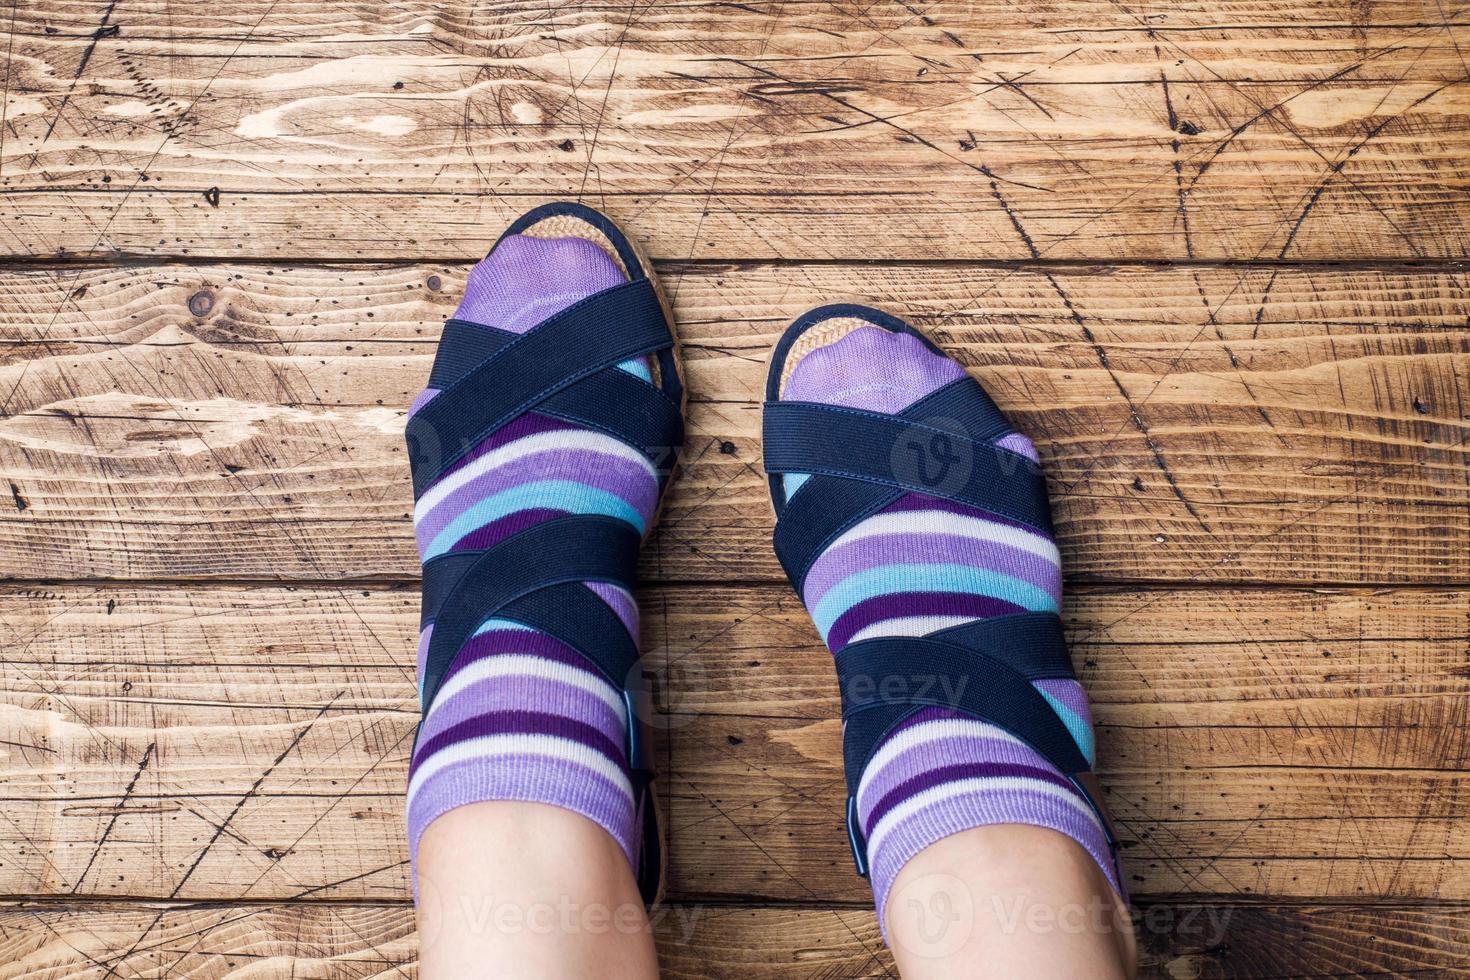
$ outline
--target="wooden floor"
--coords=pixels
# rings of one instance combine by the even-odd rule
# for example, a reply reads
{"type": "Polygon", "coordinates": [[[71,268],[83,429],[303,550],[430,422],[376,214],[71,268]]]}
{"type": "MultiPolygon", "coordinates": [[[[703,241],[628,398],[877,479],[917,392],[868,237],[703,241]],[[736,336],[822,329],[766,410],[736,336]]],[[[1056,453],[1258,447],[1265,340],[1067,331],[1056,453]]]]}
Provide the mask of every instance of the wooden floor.
{"type": "Polygon", "coordinates": [[[12,0],[0,13],[6,79],[0,125],[0,961],[0,977],[412,975],[415,951],[401,801],[413,724],[417,574],[401,428],[468,270],[512,216],[545,199],[579,198],[614,214],[653,254],[677,309],[692,393],[687,465],[644,566],[645,651],[663,692],[662,796],[672,835],[671,897],[657,924],[671,977],[873,977],[892,973],[840,830],[839,724],[828,656],[778,573],[759,463],[759,388],[765,351],[786,322],[811,305],[851,297],[905,314],[969,366],[1044,453],[1068,575],[1067,626],[1099,720],[1103,776],[1121,829],[1148,977],[1470,976],[1470,268],[1470,9],[1460,0],[812,0],[427,3],[423,0],[12,0]]]}

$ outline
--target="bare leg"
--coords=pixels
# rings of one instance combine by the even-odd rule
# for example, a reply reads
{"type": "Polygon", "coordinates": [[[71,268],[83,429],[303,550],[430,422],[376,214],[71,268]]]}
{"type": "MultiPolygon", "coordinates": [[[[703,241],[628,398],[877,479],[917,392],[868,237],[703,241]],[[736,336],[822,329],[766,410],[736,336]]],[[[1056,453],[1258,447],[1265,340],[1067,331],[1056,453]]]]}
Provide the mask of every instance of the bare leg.
{"type": "Polygon", "coordinates": [[[1096,863],[1073,839],[1052,830],[1017,824],[1003,824],[973,829],[941,839],[915,856],[896,877],[885,911],[889,940],[904,980],[958,980],[962,978],[1008,978],[1118,980],[1135,975],[1136,944],[1127,911],[1096,863]]]}
{"type": "Polygon", "coordinates": [[[546,804],[494,801],[459,807],[438,818],[425,830],[418,852],[419,916],[422,976],[429,980],[545,977],[631,980],[658,976],[651,932],[628,859],[609,833],[578,813],[546,804]]]}

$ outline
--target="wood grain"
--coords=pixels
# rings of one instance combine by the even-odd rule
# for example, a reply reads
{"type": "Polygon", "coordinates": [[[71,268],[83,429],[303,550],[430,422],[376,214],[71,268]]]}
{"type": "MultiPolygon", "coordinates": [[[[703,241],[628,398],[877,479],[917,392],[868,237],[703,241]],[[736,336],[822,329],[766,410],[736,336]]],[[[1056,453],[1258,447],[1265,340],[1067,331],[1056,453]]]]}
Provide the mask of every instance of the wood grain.
{"type": "Polygon", "coordinates": [[[1445,0],[1138,0],[646,3],[15,0],[0,25],[0,649],[0,977],[416,975],[401,796],[417,707],[412,673],[419,596],[401,425],[473,262],[515,215],[544,200],[582,199],[617,217],[655,258],[678,315],[692,397],[686,464],[643,567],[644,650],[655,688],[672,904],[656,926],[666,976],[760,978],[879,977],[893,972],[842,837],[839,726],[829,658],[774,564],[758,436],[765,352],[803,309],[845,298],[888,308],[920,325],[979,378],[1043,453],[1068,574],[1068,634],[1097,717],[1102,769],[1139,912],[1144,978],[1469,976],[1470,610],[1470,288],[1470,18],[1445,0]]]}
{"type": "MultiPolygon", "coordinates": [[[[223,906],[96,903],[0,904],[0,978],[48,980],[152,975],[364,978],[416,976],[417,941],[411,908],[404,905],[326,904],[223,906]]],[[[1470,976],[1470,937],[1463,908],[1433,904],[1404,907],[1313,907],[1273,905],[1154,905],[1136,910],[1142,978],[1213,980],[1267,977],[1470,976]]],[[[805,909],[674,904],[654,916],[662,975],[671,978],[750,978],[756,980],[893,977],[892,957],[882,945],[871,910],[836,907],[805,909]]]]}
{"type": "MultiPolygon", "coordinates": [[[[1075,581],[1463,582],[1470,539],[1467,468],[1470,294],[1462,268],[1402,269],[913,265],[664,265],[666,289],[675,298],[693,400],[685,465],[643,570],[652,580],[781,580],[770,546],[770,512],[759,464],[759,397],[766,353],[783,326],[803,309],[846,297],[905,313],[967,365],[1042,449],[1068,575],[1075,581]]],[[[0,576],[29,579],[114,578],[410,579],[417,575],[401,432],[404,410],[425,379],[440,326],[462,289],[465,266],[303,267],[210,266],[9,269],[0,279],[0,576]]]]}
{"type": "Polygon", "coordinates": [[[1066,0],[1023,12],[1003,0],[945,0],[928,4],[566,4],[514,3],[466,8],[409,0],[351,6],[251,0],[225,6],[158,0],[140,4],[23,0],[7,19],[6,138],[0,146],[0,255],[68,257],[118,253],[226,258],[462,258],[480,255],[511,217],[542,200],[575,197],[613,209],[661,258],[814,259],[918,258],[1263,259],[1461,258],[1470,246],[1467,24],[1458,8],[1431,0],[1129,4],[1066,0]]]}
{"type": "MultiPolygon", "coordinates": [[[[0,590],[7,660],[0,720],[0,894],[142,896],[204,900],[399,899],[409,894],[401,797],[416,711],[412,671],[418,600],[412,589],[74,585],[0,590]]],[[[1125,861],[1136,894],[1470,900],[1470,839],[1463,826],[1470,693],[1463,668],[1470,595],[1455,590],[1149,590],[1084,587],[1073,591],[1066,615],[1079,668],[1095,702],[1105,782],[1126,842],[1125,861]]],[[[866,885],[852,873],[838,821],[842,798],[837,706],[828,655],[784,586],[646,589],[643,646],[659,692],[662,790],[671,837],[670,895],[727,901],[864,902],[866,885]]]]}

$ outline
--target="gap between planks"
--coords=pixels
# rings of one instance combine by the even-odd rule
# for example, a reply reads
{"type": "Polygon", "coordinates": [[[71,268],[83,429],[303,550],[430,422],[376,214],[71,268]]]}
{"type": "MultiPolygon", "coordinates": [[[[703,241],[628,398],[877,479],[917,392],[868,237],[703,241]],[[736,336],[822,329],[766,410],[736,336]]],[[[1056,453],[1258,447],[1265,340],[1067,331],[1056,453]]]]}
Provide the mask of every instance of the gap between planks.
{"type": "MultiPolygon", "coordinates": [[[[936,257],[822,258],[710,258],[651,255],[650,260],[663,276],[669,273],[790,267],[887,269],[894,268],[1021,271],[1113,269],[1286,270],[1337,272],[1414,271],[1460,274],[1470,271],[1470,260],[1426,258],[1281,259],[1271,258],[1083,258],[940,258],[936,257]]],[[[417,266],[458,265],[478,260],[477,254],[450,253],[405,259],[373,258],[230,256],[119,251],[103,257],[79,254],[68,258],[46,255],[0,257],[0,275],[10,270],[84,272],[118,267],[144,271],[156,267],[210,268],[222,265],[259,268],[394,269],[417,266]]]]}

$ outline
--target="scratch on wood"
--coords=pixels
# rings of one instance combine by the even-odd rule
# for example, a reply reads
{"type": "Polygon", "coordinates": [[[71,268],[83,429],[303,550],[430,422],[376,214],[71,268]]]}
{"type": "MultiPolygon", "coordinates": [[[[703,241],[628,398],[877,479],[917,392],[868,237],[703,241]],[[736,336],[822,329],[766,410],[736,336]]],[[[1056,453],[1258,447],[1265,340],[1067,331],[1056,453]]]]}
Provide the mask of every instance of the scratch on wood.
{"type": "Polygon", "coordinates": [[[1197,510],[1193,503],[1184,495],[1130,393],[1118,377],[1110,362],[1106,351],[1097,339],[1061,285],[1049,270],[1045,276],[1092,348],[1093,352],[1127,406],[1131,422],[1142,438],[1156,465],[1176,498],[1206,533],[1213,535],[1213,531],[1197,510]]]}
{"type": "MultiPolygon", "coordinates": [[[[1180,156],[1181,140],[1176,136],[1171,139],[1172,163],[1176,186],[1176,209],[1181,222],[1187,257],[1191,259],[1196,257],[1190,228],[1186,189],[1184,185],[1182,163],[1180,156]]],[[[1161,69],[1160,76],[1168,123],[1171,132],[1178,133],[1182,128],[1171,98],[1167,73],[1161,69]]],[[[1156,54],[1162,54],[1156,45],[1156,54]]]]}
{"type": "Polygon", "coordinates": [[[214,845],[226,831],[233,820],[250,800],[255,798],[264,783],[281,763],[291,754],[313,729],[315,725],[346,692],[339,692],[331,701],[321,707],[315,716],[301,729],[240,798],[192,863],[173,888],[169,897],[176,898],[214,845]]]}
{"type": "Polygon", "coordinates": [[[99,25],[92,34],[90,41],[84,50],[66,91],[52,116],[45,132],[31,158],[29,166],[34,166],[41,149],[51,136],[74,91],[79,80],[86,69],[101,38],[117,36],[120,32],[120,27],[109,22],[118,0],[110,0],[102,15],[99,25]]]}
{"type": "Polygon", "coordinates": [[[151,742],[147,747],[113,812],[82,872],[72,889],[73,895],[78,892],[96,860],[105,847],[119,818],[126,810],[126,805],[131,797],[140,778],[148,766],[156,747],[156,742],[151,742]]]}

